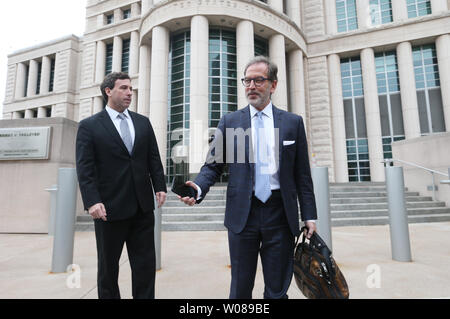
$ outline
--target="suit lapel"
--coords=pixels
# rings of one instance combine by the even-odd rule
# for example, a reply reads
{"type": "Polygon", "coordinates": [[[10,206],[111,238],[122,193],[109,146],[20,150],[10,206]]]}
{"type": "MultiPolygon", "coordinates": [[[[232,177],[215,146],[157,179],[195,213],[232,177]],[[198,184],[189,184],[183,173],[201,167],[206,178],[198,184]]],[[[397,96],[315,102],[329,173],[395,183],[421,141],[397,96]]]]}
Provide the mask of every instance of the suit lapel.
{"type": "MultiPolygon", "coordinates": [[[[247,107],[241,110],[242,114],[241,119],[241,123],[240,128],[241,126],[245,133],[250,127],[251,128],[250,108],[248,104],[247,107]]],[[[249,142],[248,147],[245,147],[245,157],[246,163],[250,163],[253,169],[254,163],[253,158],[250,162],[250,150],[253,150],[252,134],[250,129],[249,142]]]]}
{"type": "Polygon", "coordinates": [[[99,118],[99,120],[109,134],[112,136],[113,140],[117,142],[128,155],[128,151],[119,133],[113,123],[109,115],[105,109],[100,113],[99,118]]]}
{"type": "Polygon", "coordinates": [[[139,142],[141,138],[140,134],[143,130],[140,129],[139,123],[137,120],[137,118],[133,112],[129,111],[127,112],[130,114],[131,120],[132,120],[135,132],[135,137],[132,152],[132,156],[134,153],[136,148],[137,142],[139,142]]]}

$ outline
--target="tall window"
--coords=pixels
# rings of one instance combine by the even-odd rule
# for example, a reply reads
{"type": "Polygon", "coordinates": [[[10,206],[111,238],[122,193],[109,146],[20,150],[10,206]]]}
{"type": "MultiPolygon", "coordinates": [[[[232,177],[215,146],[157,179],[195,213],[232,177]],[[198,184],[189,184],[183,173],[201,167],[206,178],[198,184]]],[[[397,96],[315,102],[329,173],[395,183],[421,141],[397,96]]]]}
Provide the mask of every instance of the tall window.
{"type": "Polygon", "coordinates": [[[40,92],[41,72],[42,74],[42,62],[38,62],[38,74],[37,79],[36,94],[39,94],[40,92]]]}
{"type": "MultiPolygon", "coordinates": [[[[265,39],[255,36],[254,39],[254,50],[255,56],[264,56],[268,57],[269,54],[268,41],[265,39]]],[[[241,70],[238,71],[241,72],[241,70]]]]}
{"type": "Polygon", "coordinates": [[[235,31],[231,31],[220,29],[211,29],[209,37],[209,127],[214,128],[218,126],[221,117],[225,114],[237,110],[237,74],[236,51],[236,36],[235,31]]]}
{"type": "Polygon", "coordinates": [[[105,75],[107,75],[112,72],[113,54],[113,43],[111,43],[106,45],[106,53],[105,64],[106,62],[105,69],[105,75]]]}
{"type": "Polygon", "coordinates": [[[368,143],[366,126],[366,122],[362,76],[361,62],[359,57],[351,58],[341,59],[341,70],[344,105],[347,153],[348,173],[350,182],[366,181],[370,181],[370,169],[368,143]]]}
{"type": "Polygon", "coordinates": [[[445,131],[445,127],[442,98],[441,93],[439,71],[435,45],[429,45],[419,46],[413,48],[413,56],[415,76],[421,131],[422,134],[427,134],[445,131]]]}
{"type": "Polygon", "coordinates": [[[399,81],[398,68],[396,53],[392,51],[375,54],[375,58],[376,72],[381,122],[383,150],[384,158],[392,158],[392,149],[391,145],[393,141],[401,140],[405,138],[404,131],[399,81]]]}
{"type": "Polygon", "coordinates": [[[371,21],[372,25],[379,25],[391,22],[393,21],[392,8],[391,4],[391,0],[370,0],[370,9],[371,21]]]}
{"type": "Polygon", "coordinates": [[[54,86],[55,68],[55,58],[52,58],[51,61],[50,79],[49,88],[49,92],[53,92],[54,86]]]}
{"type": "Polygon", "coordinates": [[[129,62],[130,44],[130,39],[125,39],[127,40],[123,40],[122,57],[122,64],[121,71],[124,72],[128,73],[129,71],[129,62]]]}
{"type": "Polygon", "coordinates": [[[337,18],[338,32],[345,32],[358,29],[357,19],[356,0],[336,0],[336,12],[337,18]]]}
{"type": "Polygon", "coordinates": [[[408,17],[411,18],[431,14],[431,5],[430,0],[407,0],[407,5],[408,17]]]}
{"type": "Polygon", "coordinates": [[[173,177],[180,176],[187,178],[189,173],[188,164],[177,164],[172,161],[172,151],[175,145],[179,144],[182,139],[184,146],[189,147],[190,94],[190,46],[191,42],[190,37],[190,32],[188,31],[183,33],[176,35],[171,38],[169,56],[169,109],[168,128],[167,151],[167,172],[168,182],[172,181],[173,177]],[[172,136],[181,138],[172,141],[172,136]]]}

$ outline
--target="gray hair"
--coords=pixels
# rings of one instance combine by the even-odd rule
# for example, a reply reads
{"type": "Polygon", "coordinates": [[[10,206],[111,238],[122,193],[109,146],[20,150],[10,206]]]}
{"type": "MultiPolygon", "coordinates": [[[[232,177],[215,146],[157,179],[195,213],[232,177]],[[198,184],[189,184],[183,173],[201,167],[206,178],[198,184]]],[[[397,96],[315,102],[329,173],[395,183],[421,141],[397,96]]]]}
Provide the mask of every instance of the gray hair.
{"type": "Polygon", "coordinates": [[[245,68],[244,75],[244,77],[246,73],[248,68],[252,65],[260,63],[264,63],[267,65],[268,69],[268,78],[273,81],[277,81],[278,79],[277,77],[278,69],[277,65],[271,61],[268,57],[262,56],[256,56],[248,62],[245,68]]]}

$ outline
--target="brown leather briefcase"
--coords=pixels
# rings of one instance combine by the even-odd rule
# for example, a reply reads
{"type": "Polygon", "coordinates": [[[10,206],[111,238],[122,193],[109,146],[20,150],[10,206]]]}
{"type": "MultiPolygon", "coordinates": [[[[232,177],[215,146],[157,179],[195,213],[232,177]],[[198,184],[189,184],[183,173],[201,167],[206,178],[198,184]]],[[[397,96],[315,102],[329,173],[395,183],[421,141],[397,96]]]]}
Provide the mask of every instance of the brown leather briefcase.
{"type": "Polygon", "coordinates": [[[294,255],[294,276],[297,286],[308,299],[349,299],[349,290],[345,279],[334,259],[331,251],[319,235],[315,232],[310,239],[308,244],[305,240],[307,238],[303,234],[304,226],[301,231],[302,241],[298,244],[299,237],[296,244],[294,255]]]}

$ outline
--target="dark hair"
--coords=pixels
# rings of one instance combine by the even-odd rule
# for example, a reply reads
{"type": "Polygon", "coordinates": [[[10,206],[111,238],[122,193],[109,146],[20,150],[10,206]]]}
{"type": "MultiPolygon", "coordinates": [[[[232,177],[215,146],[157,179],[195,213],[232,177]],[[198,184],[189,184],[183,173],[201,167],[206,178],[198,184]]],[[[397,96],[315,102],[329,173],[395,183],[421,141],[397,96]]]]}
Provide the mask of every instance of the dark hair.
{"type": "Polygon", "coordinates": [[[278,79],[277,77],[278,69],[277,65],[273,63],[270,59],[264,56],[257,56],[248,62],[245,68],[244,72],[244,76],[245,76],[247,69],[252,65],[260,63],[264,63],[267,65],[268,69],[268,78],[273,81],[277,81],[278,79]]]}
{"type": "Polygon", "coordinates": [[[115,86],[115,82],[118,80],[124,80],[126,79],[131,80],[128,74],[123,72],[115,72],[108,74],[103,81],[100,87],[101,92],[106,103],[108,102],[108,96],[105,91],[107,87],[108,88],[113,89],[115,86]]]}

